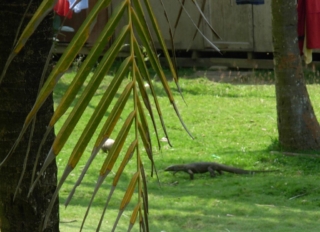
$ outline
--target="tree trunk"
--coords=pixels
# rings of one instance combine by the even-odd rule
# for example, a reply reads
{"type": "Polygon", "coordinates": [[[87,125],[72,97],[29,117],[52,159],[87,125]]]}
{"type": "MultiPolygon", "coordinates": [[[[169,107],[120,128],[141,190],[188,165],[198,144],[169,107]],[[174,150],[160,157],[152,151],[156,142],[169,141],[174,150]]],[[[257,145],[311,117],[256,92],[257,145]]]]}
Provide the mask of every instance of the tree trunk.
{"type": "MultiPolygon", "coordinates": [[[[57,168],[55,162],[49,167],[29,198],[27,196],[30,186],[32,171],[38,147],[53,112],[53,100],[51,95],[46,102],[37,116],[36,124],[32,139],[25,175],[15,200],[13,198],[23,167],[23,162],[27,152],[27,146],[30,136],[30,128],[23,138],[13,155],[4,166],[0,168],[0,232],[32,232],[39,231],[44,216],[52,195],[55,190],[57,182],[57,168]]],[[[0,164],[8,153],[19,134],[26,116],[32,107],[37,95],[41,74],[52,43],[52,16],[46,17],[20,54],[15,58],[10,66],[4,79],[0,86],[0,164]]],[[[24,13],[30,1],[20,0],[13,0],[9,1],[0,1],[0,7],[1,11],[0,18],[0,74],[11,50],[16,33],[24,13]]],[[[59,226],[58,201],[56,201],[46,231],[59,231],[59,226]]],[[[34,0],[27,14],[22,27],[29,21],[37,7],[39,6],[42,0],[34,0]]],[[[48,152],[55,135],[51,133],[42,150],[40,163],[43,163],[46,153],[48,152]]]]}
{"type": "Polygon", "coordinates": [[[273,20],[272,25],[273,29],[274,59],[276,83],[277,110],[279,141],[281,146],[287,150],[318,150],[320,147],[320,128],[310,101],[305,82],[303,72],[298,46],[297,29],[297,17],[296,0],[272,0],[272,7],[273,20]]]}

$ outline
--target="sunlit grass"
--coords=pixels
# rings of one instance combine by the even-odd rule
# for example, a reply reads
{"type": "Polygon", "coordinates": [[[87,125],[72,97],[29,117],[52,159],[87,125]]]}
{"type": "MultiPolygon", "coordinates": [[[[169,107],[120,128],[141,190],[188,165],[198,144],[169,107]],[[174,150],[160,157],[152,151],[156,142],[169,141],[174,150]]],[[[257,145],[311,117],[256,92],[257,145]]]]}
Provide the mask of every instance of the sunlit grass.
{"type": "MultiPolygon", "coordinates": [[[[150,215],[150,231],[244,231],[320,231],[320,196],[319,177],[320,163],[317,159],[284,157],[270,154],[270,147],[276,143],[277,131],[275,90],[273,85],[236,85],[215,83],[205,78],[187,79],[181,78],[180,83],[185,103],[176,90],[174,83],[170,83],[183,120],[195,138],[193,141],[183,129],[161,87],[160,83],[154,82],[162,108],[162,112],[173,148],[161,141],[162,149],[158,151],[156,142],[153,137],[154,157],[159,176],[160,186],[156,177],[150,178],[150,165],[147,156],[143,154],[148,178],[150,215]],[[195,181],[190,181],[187,173],[178,173],[174,176],[162,170],[169,165],[193,162],[198,161],[214,161],[246,169],[263,170],[281,170],[275,173],[256,174],[255,176],[226,174],[213,179],[207,174],[195,175],[195,181]]],[[[87,174],[82,185],[78,189],[69,207],[64,209],[63,203],[82,169],[86,160],[81,160],[78,166],[68,179],[60,193],[61,215],[61,232],[78,231],[98,176],[100,167],[105,154],[100,153],[87,174]]],[[[130,179],[135,170],[135,160],[131,160],[126,169],[103,221],[102,231],[110,231],[115,219],[119,205],[130,179]]],[[[76,130],[57,159],[61,173],[76,141],[98,102],[111,77],[107,77],[87,109],[76,130]]],[[[110,181],[115,173],[111,173],[96,197],[83,231],[95,231],[110,188],[110,181]]],[[[74,74],[70,73],[63,76],[54,95],[57,103],[74,74]]],[[[319,116],[320,105],[319,85],[310,85],[309,89],[314,108],[319,116]]],[[[121,220],[117,231],[126,231],[131,213],[131,204],[121,220]]],[[[86,158],[90,154],[95,137],[86,150],[86,158]]],[[[160,138],[165,135],[160,129],[160,138]]],[[[56,131],[62,126],[60,121],[56,131]]],[[[140,230],[137,225],[133,231],[140,230]]]]}

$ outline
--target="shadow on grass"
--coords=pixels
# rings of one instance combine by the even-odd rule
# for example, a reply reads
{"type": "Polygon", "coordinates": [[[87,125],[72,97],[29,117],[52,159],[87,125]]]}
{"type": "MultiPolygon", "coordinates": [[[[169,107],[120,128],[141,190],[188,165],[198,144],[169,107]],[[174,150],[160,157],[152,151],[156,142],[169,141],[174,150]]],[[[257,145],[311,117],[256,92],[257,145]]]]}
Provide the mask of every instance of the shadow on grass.
{"type": "MultiPolygon", "coordinates": [[[[237,84],[223,83],[218,83],[212,82],[205,78],[200,77],[198,78],[194,78],[191,82],[189,79],[191,78],[183,78],[179,83],[180,88],[182,96],[190,95],[199,96],[212,96],[224,98],[247,98],[263,96],[264,98],[268,98],[275,99],[275,95],[264,95],[264,92],[261,92],[261,86],[253,85],[250,91],[242,85],[237,84]]],[[[160,82],[157,80],[153,86],[158,97],[168,97],[160,82]]],[[[172,83],[170,89],[175,96],[179,97],[180,93],[176,85],[172,83]]]]}
{"type": "Polygon", "coordinates": [[[174,176],[170,176],[166,175],[162,183],[162,188],[158,188],[153,184],[149,191],[151,200],[151,214],[159,211],[154,218],[151,215],[151,225],[159,230],[163,228],[167,222],[171,226],[175,226],[185,231],[194,231],[197,229],[201,231],[223,231],[223,228],[229,228],[230,231],[250,231],[255,227],[255,231],[299,231],[301,224],[300,218],[306,224],[308,221],[311,231],[315,231],[319,227],[316,219],[319,215],[320,199],[319,197],[320,189],[317,183],[306,176],[292,175],[288,175],[284,169],[281,173],[258,174],[253,176],[247,175],[239,175],[227,174],[214,178],[210,178],[207,174],[197,175],[193,181],[189,181],[189,176],[185,173],[174,176]],[[166,206],[159,205],[156,199],[160,196],[166,201],[166,206]],[[165,223],[162,225],[156,224],[159,220],[165,223]],[[292,226],[296,229],[291,230],[292,226]]]}
{"type": "MultiPolygon", "coordinates": [[[[72,199],[69,203],[68,207],[77,206],[87,207],[89,203],[96,185],[96,181],[97,177],[91,176],[87,178],[85,177],[80,185],[78,186],[72,199]]],[[[106,201],[111,188],[110,181],[113,180],[114,174],[110,173],[106,178],[102,185],[101,185],[99,190],[95,197],[93,202],[93,206],[99,205],[99,207],[103,207],[106,201]]],[[[131,176],[125,172],[121,176],[121,178],[114,192],[113,197],[119,198],[123,197],[125,190],[126,192],[127,184],[129,183],[132,176],[131,176]]],[[[60,201],[60,204],[64,204],[69,195],[69,193],[73,187],[75,183],[77,178],[73,180],[67,179],[63,185],[68,186],[68,189],[64,189],[63,193],[61,193],[59,197],[60,201]]],[[[119,205],[115,204],[111,202],[108,208],[115,209],[119,209],[119,205]]]]}
{"type": "MultiPolygon", "coordinates": [[[[224,231],[226,227],[231,231],[248,231],[253,228],[258,231],[303,231],[317,231],[320,226],[318,222],[320,202],[320,189],[318,185],[319,179],[312,178],[304,172],[313,161],[306,159],[307,167],[294,158],[275,155],[270,155],[270,159],[264,160],[264,162],[271,162],[270,160],[277,159],[276,164],[282,169],[278,173],[261,173],[254,175],[245,175],[225,174],[212,179],[208,173],[195,175],[195,179],[191,181],[187,173],[178,173],[174,176],[166,172],[158,165],[161,187],[158,183],[156,177],[152,178],[149,175],[149,167],[146,167],[149,197],[150,215],[149,213],[151,231],[224,231]],[[282,159],[286,160],[285,165],[282,159]]],[[[74,198],[71,202],[69,207],[76,206],[87,207],[95,184],[96,177],[88,177],[78,188],[74,198]]],[[[124,172],[114,195],[116,202],[110,202],[108,209],[117,211],[119,207],[119,202],[123,196],[131,176],[124,172]]],[[[114,175],[110,174],[95,199],[93,206],[101,211],[110,189],[110,181],[114,175]]],[[[247,155],[254,155],[258,153],[266,153],[266,151],[250,151],[247,155]]],[[[63,204],[66,197],[64,192],[60,197],[60,203],[63,204]]],[[[73,186],[73,180],[67,180],[66,185],[73,186]]],[[[132,210],[130,206],[126,211],[129,216],[132,210]]],[[[77,225],[72,224],[67,226],[76,229],[77,225]]],[[[165,162],[171,163],[176,160],[172,159],[165,162]]],[[[105,220],[113,220],[106,216],[105,220]]],[[[230,150],[224,152],[230,155],[230,150]]],[[[87,230],[92,227],[84,226],[87,230]]],[[[95,221],[99,222],[99,216],[95,221]]],[[[95,211],[92,207],[91,212],[95,211]]]]}

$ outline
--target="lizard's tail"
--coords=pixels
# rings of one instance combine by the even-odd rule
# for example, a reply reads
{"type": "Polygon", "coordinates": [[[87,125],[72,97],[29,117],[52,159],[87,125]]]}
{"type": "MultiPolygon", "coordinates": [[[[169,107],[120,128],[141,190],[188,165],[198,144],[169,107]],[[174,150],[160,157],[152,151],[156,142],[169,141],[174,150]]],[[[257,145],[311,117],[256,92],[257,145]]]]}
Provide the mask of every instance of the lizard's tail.
{"type": "Polygon", "coordinates": [[[281,170],[250,170],[249,172],[250,174],[261,173],[274,172],[278,172],[281,170]]]}

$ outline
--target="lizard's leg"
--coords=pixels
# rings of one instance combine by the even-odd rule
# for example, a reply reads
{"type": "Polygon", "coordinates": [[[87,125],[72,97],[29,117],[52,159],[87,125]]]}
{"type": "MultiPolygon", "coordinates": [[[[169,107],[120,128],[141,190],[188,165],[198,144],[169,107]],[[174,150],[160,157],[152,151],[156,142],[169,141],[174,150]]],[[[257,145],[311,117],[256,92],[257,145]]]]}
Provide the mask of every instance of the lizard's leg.
{"type": "Polygon", "coordinates": [[[215,171],[212,167],[208,167],[208,171],[209,171],[211,177],[215,177],[215,171]]]}
{"type": "Polygon", "coordinates": [[[221,175],[222,175],[222,171],[220,170],[215,170],[221,175]]]}
{"type": "Polygon", "coordinates": [[[194,179],[194,175],[192,171],[193,170],[188,169],[188,172],[190,176],[190,179],[193,180],[194,179]]]}

